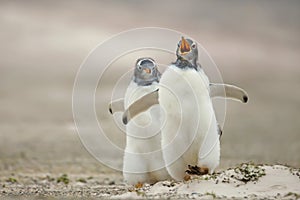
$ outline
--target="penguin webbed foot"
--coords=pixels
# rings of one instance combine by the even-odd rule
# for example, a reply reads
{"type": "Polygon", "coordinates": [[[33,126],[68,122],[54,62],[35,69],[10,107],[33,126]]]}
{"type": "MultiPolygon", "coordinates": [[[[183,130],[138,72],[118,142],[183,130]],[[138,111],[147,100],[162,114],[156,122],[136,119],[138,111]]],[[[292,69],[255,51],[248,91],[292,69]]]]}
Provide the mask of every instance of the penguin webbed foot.
{"type": "Polygon", "coordinates": [[[133,186],[137,189],[143,188],[142,187],[145,185],[143,183],[139,182],[133,186]]]}
{"type": "Polygon", "coordinates": [[[193,166],[192,165],[188,165],[188,170],[184,171],[188,174],[191,175],[200,175],[198,176],[203,175],[205,175],[209,173],[209,169],[206,167],[198,167],[197,165],[193,166]]]}

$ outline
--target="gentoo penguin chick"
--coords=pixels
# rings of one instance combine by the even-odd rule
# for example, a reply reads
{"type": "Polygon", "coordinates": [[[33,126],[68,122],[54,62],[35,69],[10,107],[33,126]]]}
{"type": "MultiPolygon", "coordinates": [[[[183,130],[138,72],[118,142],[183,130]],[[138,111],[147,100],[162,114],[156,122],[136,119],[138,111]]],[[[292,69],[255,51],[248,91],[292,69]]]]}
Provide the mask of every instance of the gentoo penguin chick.
{"type": "Polygon", "coordinates": [[[198,53],[197,44],[190,39],[181,38],[176,51],[177,57],[176,62],[169,66],[162,76],[160,81],[160,85],[158,93],[159,103],[164,111],[165,117],[164,125],[161,130],[162,139],[163,157],[168,171],[171,177],[176,180],[183,180],[186,174],[185,173],[189,166],[198,166],[199,172],[208,173],[213,173],[215,169],[219,164],[220,154],[220,144],[218,131],[218,127],[215,114],[210,96],[209,87],[209,82],[208,78],[201,67],[198,63],[198,53]]]}
{"type": "MultiPolygon", "coordinates": [[[[126,125],[126,143],[123,166],[123,171],[124,181],[129,184],[148,183],[152,183],[170,178],[165,168],[164,161],[162,156],[161,147],[160,118],[160,110],[159,106],[154,106],[153,108],[139,115],[129,123],[126,125]]],[[[127,108],[132,103],[144,95],[149,93],[158,89],[158,83],[161,75],[154,60],[150,58],[141,58],[137,60],[132,80],[129,85],[126,92],[124,102],[124,107],[127,108]]]]}

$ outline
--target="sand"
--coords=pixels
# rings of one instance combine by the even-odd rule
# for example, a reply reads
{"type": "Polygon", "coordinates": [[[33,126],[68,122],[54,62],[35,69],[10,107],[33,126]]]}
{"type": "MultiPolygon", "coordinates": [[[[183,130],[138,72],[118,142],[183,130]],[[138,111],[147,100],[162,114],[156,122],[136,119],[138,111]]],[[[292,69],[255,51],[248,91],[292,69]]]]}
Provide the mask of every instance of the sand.
{"type": "Polygon", "coordinates": [[[192,176],[190,180],[178,182],[169,180],[157,182],[153,185],[145,184],[140,188],[124,184],[120,175],[113,174],[91,176],[74,174],[68,175],[40,174],[35,175],[29,174],[14,174],[6,177],[1,181],[0,192],[0,196],[6,198],[11,198],[21,195],[24,199],[41,198],[73,198],[77,197],[94,198],[127,199],[223,199],[300,199],[300,169],[296,169],[281,165],[255,165],[251,163],[245,163],[236,167],[210,175],[196,176],[192,176]]]}
{"type": "MultiPolygon", "coordinates": [[[[144,188],[138,189],[134,192],[128,192],[115,197],[118,198],[156,198],[162,198],[199,199],[211,199],[215,198],[224,199],[237,199],[241,198],[260,199],[266,198],[269,199],[295,199],[300,198],[300,183],[299,170],[294,170],[288,167],[280,165],[276,165],[272,166],[259,166],[259,170],[265,171],[260,177],[257,177],[252,180],[244,180],[246,174],[237,172],[237,168],[224,171],[211,176],[209,175],[198,177],[193,177],[191,180],[183,182],[171,182],[169,181],[159,182],[152,186],[145,186],[144,188]]],[[[252,173],[253,178],[255,173],[252,173]]]]}

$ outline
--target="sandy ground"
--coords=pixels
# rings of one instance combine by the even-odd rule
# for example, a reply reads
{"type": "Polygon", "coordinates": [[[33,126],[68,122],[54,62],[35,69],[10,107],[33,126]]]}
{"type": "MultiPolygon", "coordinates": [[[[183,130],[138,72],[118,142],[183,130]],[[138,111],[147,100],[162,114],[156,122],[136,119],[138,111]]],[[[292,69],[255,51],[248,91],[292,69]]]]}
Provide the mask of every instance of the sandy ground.
{"type": "Polygon", "coordinates": [[[175,182],[169,181],[159,182],[152,186],[145,186],[142,188],[135,190],[135,193],[129,192],[117,196],[112,198],[139,198],[143,197],[148,198],[171,198],[188,199],[193,198],[198,199],[212,199],[241,198],[260,199],[264,198],[271,199],[296,199],[300,198],[299,193],[300,189],[299,188],[300,184],[299,179],[299,170],[294,170],[287,167],[278,165],[272,166],[257,166],[255,167],[250,164],[244,164],[233,169],[229,169],[213,175],[205,175],[201,177],[195,177],[188,181],[182,182],[175,182]]]}
{"type": "MultiPolygon", "coordinates": [[[[300,17],[300,5],[298,1],[233,1],[221,2],[191,1],[190,4],[166,2],[159,5],[152,0],[140,4],[136,1],[90,1],[86,3],[79,1],[42,2],[38,1],[4,1],[0,3],[0,128],[0,173],[1,191],[16,195],[28,188],[33,188],[31,194],[49,187],[46,192],[57,192],[48,196],[71,195],[79,188],[85,188],[83,196],[103,196],[107,188],[112,193],[116,187],[119,193],[125,193],[128,188],[123,186],[121,173],[104,166],[91,156],[83,146],[74,127],[72,112],[72,88],[78,68],[84,59],[95,46],[112,35],[131,28],[146,26],[156,26],[170,28],[187,33],[202,43],[217,64],[225,82],[239,85],[248,91],[251,100],[246,106],[235,102],[228,102],[227,116],[222,140],[221,163],[218,172],[246,161],[268,164],[286,164],[295,168],[300,168],[300,129],[299,118],[300,96],[299,92],[300,76],[300,27],[298,21],[300,17]],[[67,174],[71,181],[67,186],[61,183],[56,183],[56,179],[63,174],[67,174]],[[90,176],[94,177],[85,183],[77,182],[82,177],[87,180],[90,176]],[[10,177],[16,177],[18,183],[8,183],[10,177]],[[54,181],[47,180],[47,174],[51,177],[54,181]],[[109,185],[110,181],[114,181],[115,185],[109,185]],[[170,14],[166,15],[166,10],[170,10],[170,14]],[[93,191],[98,194],[92,195],[93,191]]],[[[114,142],[123,147],[125,143],[124,137],[114,137],[120,135],[116,130],[112,119],[106,109],[99,109],[97,113],[99,120],[111,128],[111,136],[114,142]]],[[[108,104],[105,99],[110,93],[99,93],[96,100],[100,106],[108,104]]],[[[106,90],[111,91],[115,82],[105,82],[106,90]]],[[[122,166],[122,159],[111,156],[113,160],[122,166]]]]}
{"type": "Polygon", "coordinates": [[[82,175],[64,174],[59,175],[38,173],[34,175],[30,174],[12,174],[2,177],[6,180],[1,181],[0,195],[5,198],[22,195],[26,199],[42,198],[46,199],[51,197],[62,198],[62,197],[69,198],[79,197],[94,198],[127,199],[167,199],[171,198],[178,199],[236,199],[244,198],[257,199],[267,198],[268,199],[300,199],[300,169],[296,169],[289,167],[280,165],[266,166],[256,165],[249,163],[245,163],[238,166],[212,175],[192,176],[190,180],[178,182],[168,180],[159,182],[153,185],[145,184],[140,187],[136,187],[122,184],[122,178],[113,173],[102,176],[98,174],[94,177],[87,174],[82,175]]]}

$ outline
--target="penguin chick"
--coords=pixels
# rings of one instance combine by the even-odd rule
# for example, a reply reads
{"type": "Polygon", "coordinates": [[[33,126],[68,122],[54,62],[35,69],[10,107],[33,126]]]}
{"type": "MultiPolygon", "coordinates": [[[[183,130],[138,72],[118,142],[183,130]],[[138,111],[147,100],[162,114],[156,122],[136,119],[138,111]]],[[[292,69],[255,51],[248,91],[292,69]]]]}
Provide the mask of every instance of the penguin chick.
{"type": "MultiPolygon", "coordinates": [[[[127,124],[126,129],[126,144],[123,165],[123,171],[124,181],[129,184],[148,183],[153,183],[161,180],[165,180],[169,178],[168,173],[164,167],[164,162],[161,151],[161,142],[160,123],[159,118],[160,114],[160,110],[159,106],[154,106],[153,108],[139,115],[127,124]]],[[[133,77],[127,89],[124,100],[124,107],[127,108],[132,103],[147,93],[157,90],[161,75],[157,68],[155,61],[151,58],[139,58],[136,63],[133,77]]]]}
{"type": "Polygon", "coordinates": [[[219,164],[220,154],[220,147],[218,127],[209,91],[209,82],[208,78],[198,63],[198,53],[197,44],[190,39],[181,38],[176,51],[177,59],[164,73],[160,81],[160,87],[158,93],[159,103],[164,111],[166,119],[161,131],[162,139],[163,157],[168,171],[171,177],[176,180],[183,180],[185,176],[185,172],[189,165],[194,166],[196,165],[211,174],[219,164]]]}

